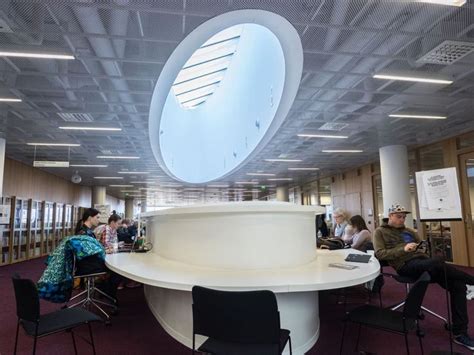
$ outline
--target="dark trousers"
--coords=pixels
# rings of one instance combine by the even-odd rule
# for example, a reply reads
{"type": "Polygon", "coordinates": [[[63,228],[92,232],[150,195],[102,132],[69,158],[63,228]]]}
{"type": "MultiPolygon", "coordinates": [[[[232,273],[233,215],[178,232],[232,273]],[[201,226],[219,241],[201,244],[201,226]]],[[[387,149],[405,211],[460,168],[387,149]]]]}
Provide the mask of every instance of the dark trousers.
{"type": "Polygon", "coordinates": [[[449,291],[450,295],[452,315],[452,328],[455,335],[467,332],[468,322],[466,292],[466,284],[474,285],[474,276],[470,275],[439,259],[434,258],[424,259],[419,258],[407,261],[398,271],[399,275],[417,278],[426,271],[431,275],[431,280],[449,291]],[[447,286],[445,281],[447,278],[447,286]]]}
{"type": "Polygon", "coordinates": [[[95,255],[93,255],[84,258],[77,262],[76,269],[76,275],[84,275],[102,272],[106,272],[110,275],[104,284],[103,291],[112,297],[116,299],[117,288],[121,281],[122,281],[123,277],[107,268],[104,261],[95,255]]]}

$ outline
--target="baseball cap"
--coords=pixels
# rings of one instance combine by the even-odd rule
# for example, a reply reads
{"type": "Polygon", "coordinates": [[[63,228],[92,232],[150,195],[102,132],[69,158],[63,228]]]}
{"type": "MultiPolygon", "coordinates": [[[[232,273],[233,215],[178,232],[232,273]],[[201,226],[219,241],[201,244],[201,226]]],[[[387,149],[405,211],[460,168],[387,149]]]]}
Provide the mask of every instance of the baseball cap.
{"type": "Polygon", "coordinates": [[[397,203],[398,204],[393,204],[390,208],[389,206],[388,212],[389,214],[398,213],[405,213],[407,214],[412,212],[408,211],[407,211],[405,207],[397,203]]]}

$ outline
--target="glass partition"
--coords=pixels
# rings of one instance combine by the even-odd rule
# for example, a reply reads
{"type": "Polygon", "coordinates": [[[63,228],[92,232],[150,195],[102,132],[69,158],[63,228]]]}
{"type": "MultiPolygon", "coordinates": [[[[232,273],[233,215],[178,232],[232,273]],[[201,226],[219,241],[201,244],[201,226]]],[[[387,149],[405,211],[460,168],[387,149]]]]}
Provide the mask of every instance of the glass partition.
{"type": "Polygon", "coordinates": [[[52,251],[54,247],[53,242],[53,224],[54,204],[51,202],[45,202],[44,206],[44,218],[43,241],[43,254],[48,254],[52,251]]]}
{"type": "Polygon", "coordinates": [[[28,232],[27,228],[28,218],[28,200],[20,198],[16,198],[15,202],[14,215],[13,231],[12,252],[12,262],[20,261],[26,259],[26,254],[28,238],[28,232]]]}
{"type": "Polygon", "coordinates": [[[64,233],[63,234],[64,222],[64,205],[59,203],[56,203],[55,207],[55,211],[54,228],[53,227],[54,233],[54,247],[56,248],[59,244],[63,237],[64,233]]]}
{"type": "Polygon", "coordinates": [[[30,231],[29,254],[29,258],[32,258],[41,256],[41,227],[42,205],[42,201],[31,201],[30,224],[30,231]]]}
{"type": "Polygon", "coordinates": [[[11,203],[12,202],[10,197],[0,197],[1,206],[0,217],[0,244],[1,252],[0,265],[6,264],[10,262],[10,237],[11,231],[10,220],[12,209],[11,203]]]}

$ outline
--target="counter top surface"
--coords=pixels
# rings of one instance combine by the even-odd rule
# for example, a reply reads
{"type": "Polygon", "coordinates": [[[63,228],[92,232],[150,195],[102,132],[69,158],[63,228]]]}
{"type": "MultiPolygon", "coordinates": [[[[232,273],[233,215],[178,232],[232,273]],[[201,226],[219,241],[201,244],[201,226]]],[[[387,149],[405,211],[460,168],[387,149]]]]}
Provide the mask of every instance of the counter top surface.
{"type": "Polygon", "coordinates": [[[316,257],[314,261],[297,267],[282,268],[237,270],[196,266],[166,259],[152,252],[144,253],[127,253],[109,254],[106,258],[106,264],[112,270],[126,277],[148,285],[172,289],[190,291],[194,285],[198,285],[225,290],[245,290],[266,289],[276,292],[295,292],[314,291],[347,287],[363,283],[376,277],[380,269],[380,265],[376,258],[372,257],[369,263],[351,263],[343,261],[348,253],[362,253],[353,249],[331,250],[315,250],[316,257]],[[329,263],[342,263],[356,265],[357,269],[349,270],[329,267],[329,263]]]}

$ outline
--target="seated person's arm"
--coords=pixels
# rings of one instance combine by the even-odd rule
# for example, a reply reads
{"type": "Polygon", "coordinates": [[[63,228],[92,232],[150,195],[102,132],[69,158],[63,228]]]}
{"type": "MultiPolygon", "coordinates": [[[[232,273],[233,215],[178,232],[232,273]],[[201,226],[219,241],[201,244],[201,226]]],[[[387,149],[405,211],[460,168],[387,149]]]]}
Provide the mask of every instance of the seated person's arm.
{"type": "Polygon", "coordinates": [[[353,249],[362,250],[365,244],[371,240],[371,236],[369,231],[367,230],[363,230],[357,234],[357,237],[354,237],[352,240],[352,244],[351,246],[353,249]]]}

